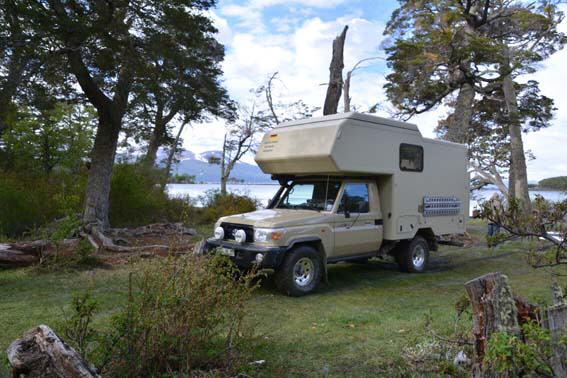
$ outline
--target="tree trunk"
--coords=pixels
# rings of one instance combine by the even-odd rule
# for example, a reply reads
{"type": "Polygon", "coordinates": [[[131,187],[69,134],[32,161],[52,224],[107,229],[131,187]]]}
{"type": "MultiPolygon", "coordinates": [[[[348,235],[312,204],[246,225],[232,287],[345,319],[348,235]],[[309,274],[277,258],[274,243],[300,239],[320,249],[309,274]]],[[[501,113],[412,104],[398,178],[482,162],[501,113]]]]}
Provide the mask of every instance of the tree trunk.
{"type": "Polygon", "coordinates": [[[99,377],[94,367],[84,360],[75,350],[64,343],[48,326],[41,325],[29,331],[21,338],[13,342],[9,347],[7,351],[8,359],[12,368],[12,377],[38,378],[59,378],[63,377],[74,378],[92,378],[99,377]]]}
{"type": "Polygon", "coordinates": [[[515,175],[514,168],[513,159],[510,155],[509,175],[508,182],[508,197],[511,198],[516,198],[515,183],[515,175]]]}
{"type": "Polygon", "coordinates": [[[167,161],[166,164],[164,176],[164,180],[162,182],[162,190],[164,189],[170,176],[172,166],[176,151],[177,150],[180,138],[181,135],[187,122],[183,122],[180,127],[175,139],[174,143],[168,155],[167,161]]]}
{"type": "Polygon", "coordinates": [[[158,150],[162,143],[166,130],[166,126],[161,120],[156,120],[152,133],[149,140],[146,154],[144,158],[144,166],[148,168],[153,168],[156,162],[158,150]]]}
{"type": "Polygon", "coordinates": [[[99,116],[99,122],[91,157],[92,160],[88,178],[83,220],[86,225],[94,224],[102,229],[106,229],[109,225],[109,201],[112,170],[114,162],[120,128],[120,121],[114,121],[109,117],[99,116]]]}
{"type": "Polygon", "coordinates": [[[465,144],[468,140],[468,135],[470,123],[472,115],[472,110],[475,94],[474,86],[470,82],[466,82],[461,85],[457,99],[455,110],[450,120],[446,136],[446,139],[453,142],[465,144]]]}
{"type": "Polygon", "coordinates": [[[221,155],[220,168],[221,171],[220,176],[220,186],[222,196],[227,194],[227,182],[228,174],[226,171],[226,150],[227,136],[225,133],[223,144],[222,157],[221,155]]]}
{"type": "Polygon", "coordinates": [[[334,39],[333,44],[333,50],[331,62],[329,70],[330,70],[330,77],[323,109],[323,115],[336,114],[341,95],[343,83],[342,73],[344,66],[344,47],[348,26],[345,26],[341,34],[334,39]]]}
{"type": "Polygon", "coordinates": [[[351,107],[350,88],[352,73],[352,71],[349,71],[346,78],[344,82],[343,91],[343,96],[344,112],[347,113],[351,111],[351,107]]]}
{"type": "MultiPolygon", "coordinates": [[[[522,202],[522,207],[527,214],[531,208],[531,203],[529,197],[529,193],[526,164],[522,136],[522,127],[520,121],[517,99],[513,80],[509,73],[504,76],[502,84],[509,120],[509,131],[511,147],[511,154],[513,163],[512,167],[514,170],[513,176],[514,182],[514,187],[513,192],[516,198],[522,202]]],[[[504,69],[510,70],[509,66],[504,69]]]]}
{"type": "Polygon", "coordinates": [[[495,377],[496,374],[483,365],[483,361],[489,339],[494,332],[501,331],[514,334],[519,334],[518,314],[514,298],[506,276],[500,273],[489,273],[466,283],[465,287],[471,302],[473,314],[473,333],[475,337],[473,372],[473,377],[495,377]]]}

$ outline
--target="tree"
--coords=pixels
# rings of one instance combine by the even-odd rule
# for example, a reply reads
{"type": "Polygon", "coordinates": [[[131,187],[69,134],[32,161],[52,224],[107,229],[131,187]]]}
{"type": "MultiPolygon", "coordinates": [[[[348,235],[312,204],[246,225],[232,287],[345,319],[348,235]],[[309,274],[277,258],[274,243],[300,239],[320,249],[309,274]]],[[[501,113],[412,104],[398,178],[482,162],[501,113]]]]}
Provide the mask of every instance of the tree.
{"type": "Polygon", "coordinates": [[[504,0],[466,1],[448,0],[429,2],[413,0],[404,3],[393,14],[384,33],[398,37],[387,49],[389,65],[395,71],[388,76],[387,95],[406,117],[427,111],[438,105],[448,96],[458,91],[454,114],[447,130],[447,139],[459,142],[466,142],[475,94],[491,93],[495,87],[500,87],[504,94],[513,168],[516,193],[528,209],[530,204],[527,188],[527,177],[515,87],[513,80],[518,74],[535,71],[534,64],[550,55],[564,44],[564,36],[557,31],[557,25],[562,19],[562,14],[557,11],[556,4],[548,2],[538,8],[532,4],[514,3],[504,0]]]}
{"type": "Polygon", "coordinates": [[[110,180],[119,136],[134,84],[148,74],[147,67],[162,49],[163,40],[172,42],[167,47],[190,54],[194,49],[193,40],[202,41],[216,32],[211,21],[203,13],[215,4],[215,0],[197,0],[164,2],[153,0],[119,1],[109,2],[90,0],[66,2],[59,0],[27,0],[25,16],[33,21],[34,30],[43,35],[45,44],[56,47],[58,54],[50,58],[60,57],[67,72],[73,75],[85,96],[97,111],[98,125],[91,157],[92,162],[88,180],[83,222],[104,228],[108,226],[110,180]]]}
{"type": "Polygon", "coordinates": [[[140,132],[148,142],[146,154],[143,160],[147,167],[155,166],[158,148],[165,144],[171,144],[175,139],[170,135],[171,121],[177,119],[184,123],[203,121],[207,115],[218,116],[229,119],[233,116],[234,108],[225,88],[220,85],[220,77],[222,73],[220,65],[224,57],[224,48],[210,34],[194,33],[178,36],[174,30],[165,32],[156,43],[160,48],[151,52],[151,60],[146,63],[144,76],[133,85],[134,98],[131,105],[133,115],[129,121],[129,125],[150,124],[152,129],[144,128],[138,130],[134,125],[134,132],[140,132]],[[192,47],[191,51],[176,49],[179,38],[187,38],[184,44],[192,47]]]}
{"type": "Polygon", "coordinates": [[[15,163],[15,170],[50,174],[55,168],[77,174],[85,162],[92,147],[94,132],[96,126],[94,109],[80,105],[59,102],[50,107],[42,109],[30,108],[20,110],[18,119],[12,123],[11,127],[5,131],[4,138],[7,150],[13,155],[18,157],[15,163]]]}
{"type": "MultiPolygon", "coordinates": [[[[464,142],[468,148],[470,170],[473,175],[473,184],[470,189],[478,189],[489,184],[496,185],[505,196],[509,195],[509,188],[504,181],[503,174],[511,171],[510,156],[510,136],[508,130],[508,118],[506,112],[506,105],[501,87],[496,87],[492,93],[487,93],[475,100],[471,109],[471,119],[466,134],[467,138],[464,142]]],[[[533,132],[549,126],[555,110],[553,100],[541,94],[537,81],[531,80],[523,84],[515,84],[515,90],[518,94],[519,111],[524,133],[533,132]]],[[[453,117],[455,113],[453,111],[445,120],[440,120],[436,132],[439,137],[445,139],[453,117]]],[[[451,107],[455,107],[455,101],[447,103],[451,107]]],[[[526,156],[531,157],[529,151],[526,156]]]]}
{"type": "Polygon", "coordinates": [[[275,94],[276,88],[275,83],[278,78],[278,73],[276,72],[268,76],[266,83],[251,91],[252,95],[248,105],[238,105],[236,122],[227,124],[227,131],[224,136],[222,153],[220,158],[213,157],[209,160],[209,164],[219,164],[221,172],[221,193],[226,195],[227,189],[226,185],[235,166],[247,153],[254,152],[259,142],[259,136],[282,122],[311,117],[319,108],[307,106],[302,100],[286,103],[274,99],[280,96],[275,94]]]}

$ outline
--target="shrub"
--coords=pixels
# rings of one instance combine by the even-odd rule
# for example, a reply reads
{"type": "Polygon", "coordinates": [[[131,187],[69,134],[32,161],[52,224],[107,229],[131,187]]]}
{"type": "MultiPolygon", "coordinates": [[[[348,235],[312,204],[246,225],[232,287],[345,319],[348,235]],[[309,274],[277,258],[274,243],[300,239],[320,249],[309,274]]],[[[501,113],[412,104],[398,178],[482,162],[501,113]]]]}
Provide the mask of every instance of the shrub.
{"type": "Polygon", "coordinates": [[[190,218],[197,224],[208,224],[216,222],[220,217],[230,215],[249,212],[256,210],[259,206],[258,202],[247,195],[238,193],[228,193],[223,195],[219,190],[207,190],[204,195],[199,197],[199,202],[202,204],[202,208],[191,208],[190,218]]]}
{"type": "Polygon", "coordinates": [[[552,341],[548,330],[541,327],[535,322],[522,324],[522,336],[518,335],[512,335],[505,332],[497,332],[492,335],[488,342],[484,363],[491,367],[494,371],[502,375],[541,376],[552,376],[553,374],[550,361],[552,356],[552,341]]]}
{"type": "Polygon", "coordinates": [[[7,173],[3,172],[0,176],[0,234],[5,234],[12,237],[19,236],[25,232],[41,227],[56,219],[79,212],[82,204],[86,178],[81,175],[72,176],[62,173],[49,176],[32,176],[24,174],[7,173]]]}
{"type": "Polygon", "coordinates": [[[244,366],[242,360],[252,340],[252,331],[243,322],[247,313],[247,303],[255,286],[251,285],[254,274],[240,275],[231,261],[222,256],[204,257],[190,255],[180,258],[169,258],[153,262],[141,261],[131,274],[127,306],[112,318],[110,330],[95,330],[90,326],[97,303],[88,295],[75,297],[72,304],[73,314],[66,318],[66,323],[60,327],[75,347],[85,353],[84,357],[94,363],[105,376],[187,376],[196,371],[215,371],[220,375],[232,374],[244,366]]]}
{"type": "Polygon", "coordinates": [[[171,199],[159,183],[162,176],[162,171],[155,169],[148,169],[136,164],[116,164],[113,169],[113,173],[111,185],[109,217],[112,227],[134,227],[157,222],[179,221],[187,207],[187,201],[180,199],[171,199]]]}

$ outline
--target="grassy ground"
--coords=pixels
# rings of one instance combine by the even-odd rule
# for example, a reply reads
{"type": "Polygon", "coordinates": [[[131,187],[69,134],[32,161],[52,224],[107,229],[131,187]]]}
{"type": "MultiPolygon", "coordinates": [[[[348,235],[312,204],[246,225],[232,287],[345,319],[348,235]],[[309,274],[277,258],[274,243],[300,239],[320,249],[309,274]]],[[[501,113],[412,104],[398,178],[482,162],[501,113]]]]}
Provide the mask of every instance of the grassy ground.
{"type": "MultiPolygon", "coordinates": [[[[249,321],[254,323],[261,344],[250,357],[255,360],[266,360],[266,364],[253,371],[251,375],[266,376],[394,376],[408,373],[399,370],[408,368],[403,359],[404,349],[426,339],[425,319],[430,317],[432,326],[440,335],[450,335],[455,315],[454,304],[464,293],[464,282],[488,272],[500,271],[508,275],[513,292],[535,302],[549,299],[550,274],[542,270],[535,270],[528,266],[521,251],[521,242],[511,242],[491,250],[479,245],[469,248],[446,247],[433,254],[431,260],[431,271],[425,274],[402,274],[392,263],[372,262],[364,265],[340,264],[329,267],[329,285],[323,285],[312,295],[302,298],[289,298],[278,293],[271,282],[267,282],[256,293],[252,301],[249,321]]],[[[95,322],[101,327],[123,302],[126,295],[128,267],[85,272],[37,274],[33,269],[0,271],[0,351],[5,350],[9,344],[23,332],[37,324],[56,324],[75,291],[91,288],[102,308],[95,322]]],[[[478,240],[482,238],[482,226],[473,224],[472,229],[478,240]]],[[[414,370],[411,374],[419,375],[424,372],[414,370]]],[[[563,286],[567,285],[567,280],[561,277],[563,286]]]]}

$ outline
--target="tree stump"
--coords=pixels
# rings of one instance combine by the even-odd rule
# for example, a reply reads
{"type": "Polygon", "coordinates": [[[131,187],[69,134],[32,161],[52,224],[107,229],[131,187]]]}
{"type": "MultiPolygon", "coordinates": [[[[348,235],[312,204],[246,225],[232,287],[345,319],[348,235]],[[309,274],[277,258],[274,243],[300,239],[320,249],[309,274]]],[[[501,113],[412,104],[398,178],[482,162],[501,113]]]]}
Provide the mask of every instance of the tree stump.
{"type": "Polygon", "coordinates": [[[12,377],[17,378],[98,378],[100,377],[94,368],[79,355],[75,350],[64,343],[48,326],[42,325],[29,331],[21,338],[13,342],[7,350],[8,359],[12,368],[12,377]]]}
{"type": "Polygon", "coordinates": [[[520,333],[518,322],[518,314],[514,298],[506,276],[500,273],[490,273],[472,280],[466,283],[465,286],[471,302],[473,314],[473,333],[475,337],[473,369],[473,377],[490,377],[497,375],[482,365],[489,338],[495,332],[502,331],[507,333],[516,334],[520,333]]]}
{"type": "Polygon", "coordinates": [[[547,309],[548,325],[552,341],[552,345],[553,355],[551,359],[551,363],[554,374],[557,377],[567,377],[567,348],[559,344],[561,337],[567,333],[567,304],[564,299],[562,291],[557,282],[553,283],[552,290],[554,305],[547,309]]]}

